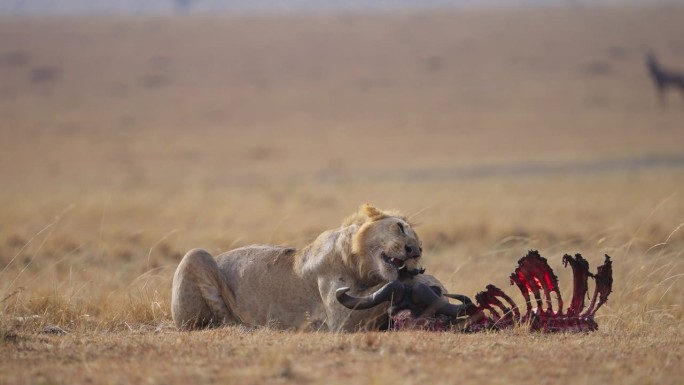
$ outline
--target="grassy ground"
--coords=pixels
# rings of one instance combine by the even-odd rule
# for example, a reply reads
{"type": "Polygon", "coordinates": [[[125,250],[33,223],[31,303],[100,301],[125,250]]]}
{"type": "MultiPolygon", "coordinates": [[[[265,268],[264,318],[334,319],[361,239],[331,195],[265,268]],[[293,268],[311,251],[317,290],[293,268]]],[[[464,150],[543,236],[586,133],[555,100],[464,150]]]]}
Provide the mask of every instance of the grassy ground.
{"type": "Polygon", "coordinates": [[[684,69],[684,7],[467,11],[463,12],[195,18],[184,19],[0,20],[0,132],[0,384],[99,383],[453,383],[457,381],[571,383],[682,383],[683,335],[684,166],[682,158],[684,99],[672,91],[660,104],[646,74],[643,53],[652,49],[664,63],[684,69]],[[425,245],[425,267],[454,292],[472,295],[489,283],[504,287],[517,259],[534,247],[550,260],[567,298],[571,276],[559,261],[564,253],[582,252],[595,269],[607,252],[614,260],[614,294],[598,314],[599,331],[590,335],[536,335],[519,330],[477,335],[406,333],[319,334],[230,328],[181,334],[170,325],[170,279],[180,258],[190,248],[203,247],[215,253],[246,244],[264,242],[303,246],[321,231],[335,227],[363,201],[412,214],[425,245]],[[44,333],[55,325],[69,334],[44,333]]]}

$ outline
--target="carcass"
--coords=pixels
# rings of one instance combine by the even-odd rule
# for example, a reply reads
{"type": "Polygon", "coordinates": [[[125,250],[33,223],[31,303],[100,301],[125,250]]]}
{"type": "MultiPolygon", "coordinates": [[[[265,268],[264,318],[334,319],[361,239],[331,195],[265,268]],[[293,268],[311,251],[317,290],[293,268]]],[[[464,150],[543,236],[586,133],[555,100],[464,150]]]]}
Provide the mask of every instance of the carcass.
{"type": "Polygon", "coordinates": [[[605,261],[593,275],[589,270],[589,264],[580,254],[564,255],[562,259],[564,266],[570,265],[573,273],[573,294],[568,309],[563,313],[563,301],[558,284],[558,279],[546,260],[534,249],[519,260],[517,266],[510,277],[510,282],[520,290],[525,301],[525,314],[504,291],[491,284],[475,295],[475,304],[469,297],[458,294],[441,293],[441,289],[421,284],[408,285],[399,281],[390,282],[367,297],[354,297],[347,294],[349,288],[341,288],[335,293],[339,302],[350,309],[367,309],[390,301],[389,313],[390,319],[389,329],[395,331],[404,330],[459,331],[472,332],[504,329],[516,326],[528,327],[530,331],[549,333],[558,332],[589,332],[599,329],[593,315],[607,300],[612,290],[612,260],[605,254],[605,261]],[[585,310],[585,298],[588,292],[588,280],[591,276],[596,283],[589,307],[585,310]],[[459,300],[460,304],[448,303],[448,298],[459,300]],[[555,293],[556,310],[553,305],[552,293],[555,293]]]}

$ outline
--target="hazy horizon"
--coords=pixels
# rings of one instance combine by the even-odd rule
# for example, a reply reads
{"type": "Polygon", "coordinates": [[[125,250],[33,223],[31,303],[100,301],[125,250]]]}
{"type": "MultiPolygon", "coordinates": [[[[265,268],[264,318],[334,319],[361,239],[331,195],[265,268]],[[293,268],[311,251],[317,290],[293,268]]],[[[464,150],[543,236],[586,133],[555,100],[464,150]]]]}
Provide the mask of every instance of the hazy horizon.
{"type": "Polygon", "coordinates": [[[147,0],[143,2],[132,0],[32,0],[28,2],[24,0],[0,0],[0,16],[61,15],[117,14],[130,15],[160,15],[181,12],[204,13],[230,13],[324,11],[353,11],[444,8],[475,8],[509,6],[565,6],[626,5],[630,4],[677,3],[682,1],[662,0],[651,1],[643,0],[596,0],[592,1],[580,0],[481,0],[476,2],[467,0],[380,0],[371,2],[356,0],[342,2],[333,0],[322,1],[314,0],[187,0],[147,0]]]}

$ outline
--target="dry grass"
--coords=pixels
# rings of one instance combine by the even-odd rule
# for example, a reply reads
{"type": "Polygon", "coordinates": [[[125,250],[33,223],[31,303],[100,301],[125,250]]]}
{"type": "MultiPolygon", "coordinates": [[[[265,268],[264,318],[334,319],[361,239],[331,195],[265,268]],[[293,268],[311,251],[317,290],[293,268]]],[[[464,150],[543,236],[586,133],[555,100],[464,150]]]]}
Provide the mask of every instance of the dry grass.
{"type": "Polygon", "coordinates": [[[660,106],[645,74],[642,54],[650,47],[667,63],[684,67],[684,7],[477,11],[442,13],[135,20],[0,20],[0,49],[0,324],[0,384],[99,383],[453,383],[459,381],[494,383],[683,383],[684,170],[680,154],[684,136],[684,102],[674,93],[660,106]],[[186,250],[200,246],[215,252],[258,241],[302,246],[322,230],[334,227],[363,201],[413,214],[426,249],[425,266],[455,292],[472,295],[490,282],[504,288],[515,261],[530,248],[539,249],[555,268],[564,294],[569,296],[570,272],[560,265],[561,254],[581,252],[595,268],[606,252],[614,258],[615,291],[599,314],[600,332],[588,335],[536,335],[519,330],[477,335],[406,333],[320,334],[227,328],[180,334],[170,326],[169,289],[174,268],[186,250]],[[648,166],[648,159],[671,159],[670,165],[648,166]],[[69,333],[62,335],[43,333],[53,325],[69,333]]]}

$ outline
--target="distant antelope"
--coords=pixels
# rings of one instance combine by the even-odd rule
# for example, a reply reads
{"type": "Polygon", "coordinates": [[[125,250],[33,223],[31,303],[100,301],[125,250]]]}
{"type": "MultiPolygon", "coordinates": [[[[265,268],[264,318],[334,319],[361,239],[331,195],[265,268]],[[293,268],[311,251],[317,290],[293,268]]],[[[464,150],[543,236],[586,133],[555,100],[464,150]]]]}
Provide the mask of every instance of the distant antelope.
{"type": "Polygon", "coordinates": [[[669,88],[677,88],[682,92],[682,96],[684,96],[684,73],[677,71],[663,68],[657,61],[655,55],[649,52],[646,57],[646,63],[655,86],[657,88],[660,100],[662,101],[664,96],[665,91],[669,88]]]}

